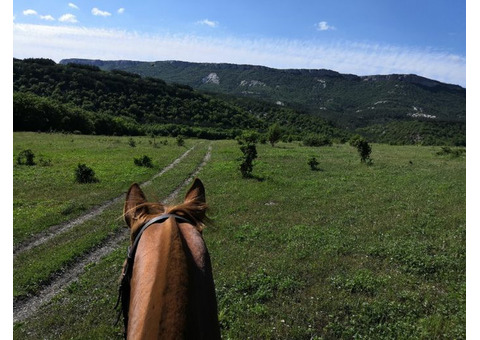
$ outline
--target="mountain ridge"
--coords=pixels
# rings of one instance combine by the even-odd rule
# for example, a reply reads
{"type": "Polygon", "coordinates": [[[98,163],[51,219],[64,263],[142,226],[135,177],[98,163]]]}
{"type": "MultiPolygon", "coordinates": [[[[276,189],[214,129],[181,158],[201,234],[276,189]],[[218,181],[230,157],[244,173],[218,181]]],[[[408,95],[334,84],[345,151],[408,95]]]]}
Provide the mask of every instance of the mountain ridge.
{"type": "Polygon", "coordinates": [[[389,80],[393,78],[406,81],[411,83],[423,85],[429,87],[433,87],[437,86],[446,87],[452,90],[457,90],[461,91],[467,89],[457,84],[447,83],[410,73],[406,74],[397,73],[387,74],[374,74],[361,76],[353,74],[340,72],[328,69],[287,68],[275,68],[266,66],[249,64],[221,63],[191,62],[176,60],[153,61],[119,60],[86,59],[82,58],[68,58],[60,60],[59,64],[77,63],[82,64],[87,64],[103,68],[107,67],[111,69],[113,65],[123,67],[127,66],[129,67],[141,64],[157,64],[161,63],[170,64],[177,66],[187,66],[194,65],[219,69],[230,69],[253,70],[259,69],[268,70],[273,70],[282,72],[302,74],[306,73],[317,76],[340,76],[349,79],[353,79],[357,78],[361,80],[380,80],[384,79],[389,80]]]}

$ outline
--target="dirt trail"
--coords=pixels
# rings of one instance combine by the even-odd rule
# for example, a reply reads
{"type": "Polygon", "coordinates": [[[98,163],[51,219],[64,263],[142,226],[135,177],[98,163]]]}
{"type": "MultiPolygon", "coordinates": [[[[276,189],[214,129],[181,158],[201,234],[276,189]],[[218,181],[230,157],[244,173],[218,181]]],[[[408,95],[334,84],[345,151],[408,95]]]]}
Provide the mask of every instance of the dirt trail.
{"type": "MultiPolygon", "coordinates": [[[[114,204],[124,199],[124,192],[122,195],[107,201],[86,213],[72,220],[56,225],[52,226],[46,230],[40,233],[35,235],[29,240],[18,245],[13,248],[13,253],[14,259],[18,254],[38,246],[44,243],[57,235],[66,231],[95,217],[99,215],[108,208],[114,204]]],[[[147,186],[155,179],[174,167],[182,161],[195,147],[195,145],[155,175],[149,180],[141,184],[141,186],[147,186]]]]}
{"type": "MultiPolygon", "coordinates": [[[[40,292],[36,295],[20,301],[14,302],[13,309],[13,322],[19,322],[24,320],[36,312],[40,306],[50,301],[56,295],[73,282],[77,280],[79,276],[83,273],[86,266],[90,263],[98,262],[104,257],[119,247],[122,242],[128,239],[128,230],[122,229],[115,234],[108,238],[102,245],[80,258],[77,262],[53,279],[51,283],[43,287],[40,292]]],[[[182,189],[197,176],[210,159],[212,148],[210,144],[206,153],[202,161],[197,167],[165,200],[165,202],[175,199],[182,189]]],[[[114,203],[108,203],[107,207],[103,207],[102,211],[114,203]]],[[[144,185],[150,184],[151,180],[142,184],[144,185]]],[[[114,198],[117,200],[123,198],[123,194],[120,198],[114,198]]],[[[91,218],[99,214],[100,212],[90,217],[91,218]]],[[[168,171],[165,168],[162,172],[168,171]]],[[[160,176],[160,173],[153,178],[160,176]]],[[[186,153],[180,157],[185,157],[186,153]]],[[[187,153],[193,149],[192,147],[187,153]]]]}

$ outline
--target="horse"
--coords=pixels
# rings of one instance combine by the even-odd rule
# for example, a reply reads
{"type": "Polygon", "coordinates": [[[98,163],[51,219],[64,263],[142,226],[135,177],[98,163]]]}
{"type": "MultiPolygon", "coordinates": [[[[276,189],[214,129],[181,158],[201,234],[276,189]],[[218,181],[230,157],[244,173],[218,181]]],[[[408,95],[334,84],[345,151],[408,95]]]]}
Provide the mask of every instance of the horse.
{"type": "Polygon", "coordinates": [[[123,312],[124,324],[124,335],[126,339],[221,339],[217,311],[217,305],[210,256],[202,236],[202,231],[208,219],[206,215],[207,207],[203,183],[196,177],[193,183],[187,192],[183,203],[175,206],[166,206],[160,203],[147,202],[146,196],[137,183],[132,184],[127,193],[124,208],[124,219],[130,230],[130,247],[123,267],[119,292],[119,301],[123,302],[119,315],[123,312]]]}

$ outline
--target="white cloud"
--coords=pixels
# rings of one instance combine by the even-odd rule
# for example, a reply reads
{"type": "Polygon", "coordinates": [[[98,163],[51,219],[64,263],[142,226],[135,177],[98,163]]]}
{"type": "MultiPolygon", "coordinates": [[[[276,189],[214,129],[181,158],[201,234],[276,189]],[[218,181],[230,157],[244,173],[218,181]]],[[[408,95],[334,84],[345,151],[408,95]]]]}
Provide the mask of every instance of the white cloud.
{"type": "Polygon", "coordinates": [[[205,25],[210,27],[213,28],[218,27],[219,23],[215,21],[207,20],[209,19],[203,19],[205,20],[197,21],[196,23],[201,25],[205,25]]]}
{"type": "Polygon", "coordinates": [[[52,17],[54,16],[48,15],[40,15],[40,19],[48,21],[53,21],[56,20],[52,17]]]}
{"type": "Polygon", "coordinates": [[[75,15],[67,13],[67,14],[62,15],[58,20],[61,22],[72,23],[76,23],[78,22],[75,15]]]}
{"type": "Polygon", "coordinates": [[[125,8],[119,8],[117,11],[118,14],[123,14],[125,10],[125,8]]]}
{"type": "Polygon", "coordinates": [[[96,16],[102,16],[104,17],[111,16],[111,13],[107,12],[108,11],[103,11],[97,8],[93,8],[91,11],[92,14],[96,16]]]}
{"type": "Polygon", "coordinates": [[[77,9],[78,11],[79,7],[73,3],[69,2],[71,3],[68,3],[68,6],[74,9],[77,9]]]}
{"type": "Polygon", "coordinates": [[[318,29],[316,30],[323,31],[331,30],[335,30],[337,29],[333,26],[327,25],[329,24],[325,21],[322,21],[318,23],[314,26],[318,29]]]}
{"type": "Polygon", "coordinates": [[[37,15],[37,12],[35,10],[31,9],[28,9],[23,11],[23,15],[27,16],[30,15],[37,15]]]}
{"type": "Polygon", "coordinates": [[[415,74],[447,83],[466,85],[466,57],[434,50],[401,46],[379,45],[350,42],[340,42],[333,44],[322,44],[312,41],[257,39],[245,39],[233,37],[225,38],[212,38],[188,35],[151,35],[119,30],[110,30],[70,26],[51,26],[13,23],[14,58],[41,57],[50,58],[57,61],[71,57],[113,60],[123,59],[138,60],[179,60],[197,62],[221,62],[262,65],[277,68],[290,68],[329,69],[343,73],[361,75],[388,74],[415,74]]]}

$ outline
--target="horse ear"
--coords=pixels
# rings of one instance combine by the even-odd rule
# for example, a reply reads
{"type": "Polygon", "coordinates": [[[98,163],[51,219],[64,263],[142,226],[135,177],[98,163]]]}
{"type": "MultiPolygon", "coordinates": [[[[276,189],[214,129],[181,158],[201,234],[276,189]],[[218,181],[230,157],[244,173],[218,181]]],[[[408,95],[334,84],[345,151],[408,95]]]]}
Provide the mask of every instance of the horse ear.
{"type": "Polygon", "coordinates": [[[188,191],[185,197],[184,202],[185,203],[193,201],[198,201],[202,203],[206,203],[205,189],[204,188],[203,184],[200,179],[196,178],[195,179],[192,185],[188,191]]]}
{"type": "Polygon", "coordinates": [[[137,183],[135,183],[130,186],[126,196],[126,200],[124,206],[124,217],[125,221],[130,228],[134,219],[138,214],[136,207],[146,202],[146,197],[141,189],[137,183]]]}

